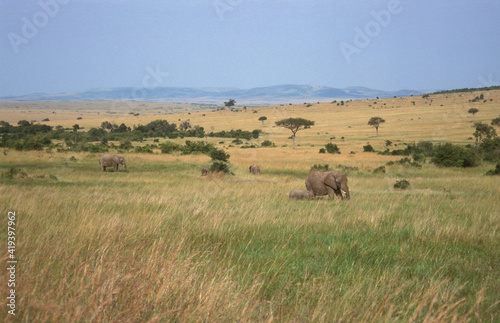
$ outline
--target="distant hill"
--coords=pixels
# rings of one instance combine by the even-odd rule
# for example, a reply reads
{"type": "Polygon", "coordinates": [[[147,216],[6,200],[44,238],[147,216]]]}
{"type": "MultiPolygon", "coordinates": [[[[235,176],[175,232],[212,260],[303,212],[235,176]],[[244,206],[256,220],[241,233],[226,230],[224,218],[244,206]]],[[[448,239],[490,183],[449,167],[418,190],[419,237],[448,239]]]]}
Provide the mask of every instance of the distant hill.
{"type": "Polygon", "coordinates": [[[289,84],[247,89],[231,88],[200,88],[178,87],[129,87],[92,89],[81,92],[69,92],[57,94],[47,94],[39,93],[20,96],[0,97],[0,101],[131,101],[164,102],[211,103],[221,103],[226,100],[233,99],[239,104],[288,103],[301,103],[308,102],[356,99],[381,98],[399,96],[421,95],[427,93],[413,90],[387,91],[372,89],[364,87],[350,87],[342,89],[323,86],[289,84]]]}

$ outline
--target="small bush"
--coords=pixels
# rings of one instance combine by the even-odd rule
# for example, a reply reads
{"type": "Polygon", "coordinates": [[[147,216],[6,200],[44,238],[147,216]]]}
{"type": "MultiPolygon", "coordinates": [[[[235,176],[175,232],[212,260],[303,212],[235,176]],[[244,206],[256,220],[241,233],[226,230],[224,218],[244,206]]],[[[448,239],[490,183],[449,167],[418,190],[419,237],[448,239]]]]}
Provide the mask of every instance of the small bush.
{"type": "Polygon", "coordinates": [[[310,171],[317,170],[323,171],[327,171],[330,170],[328,164],[320,165],[322,164],[317,164],[313,165],[310,169],[310,171]]]}
{"type": "Polygon", "coordinates": [[[261,146],[264,147],[276,147],[276,145],[274,143],[269,140],[264,140],[266,141],[262,142],[261,146]]]}
{"type": "Polygon", "coordinates": [[[385,166],[381,166],[375,169],[374,170],[373,172],[374,174],[383,173],[385,174],[386,173],[386,169],[385,166]]]}
{"type": "Polygon", "coordinates": [[[127,140],[120,142],[120,144],[119,148],[122,149],[127,150],[132,148],[133,147],[131,142],[130,140],[127,140]]]}
{"type": "Polygon", "coordinates": [[[320,148],[319,151],[319,153],[325,154],[326,153],[326,149],[324,148],[320,148]]]}
{"type": "Polygon", "coordinates": [[[210,172],[214,172],[214,171],[219,172],[226,173],[224,174],[230,173],[229,165],[225,162],[222,161],[218,161],[214,160],[209,169],[210,172]]]}
{"type": "Polygon", "coordinates": [[[190,154],[196,152],[201,153],[208,154],[215,150],[214,146],[210,143],[206,143],[202,141],[192,141],[186,140],[185,145],[186,146],[181,146],[181,150],[183,155],[190,154]]]}
{"type": "Polygon", "coordinates": [[[150,153],[150,154],[154,153],[153,148],[153,147],[149,145],[144,145],[146,146],[136,146],[134,149],[136,153],[150,153]]]}
{"type": "Polygon", "coordinates": [[[412,157],[414,161],[414,162],[419,163],[425,163],[426,159],[425,155],[423,154],[418,153],[414,153],[413,155],[412,153],[412,157]]]}
{"type": "Polygon", "coordinates": [[[340,154],[340,151],[337,145],[335,144],[329,143],[325,145],[325,147],[327,152],[333,154],[340,154]]]}
{"type": "Polygon", "coordinates": [[[214,149],[210,154],[210,158],[211,156],[212,160],[217,161],[227,162],[230,157],[230,155],[223,150],[219,149],[214,149]]]}
{"type": "Polygon", "coordinates": [[[500,163],[498,163],[497,162],[496,167],[494,170],[490,170],[485,174],[491,176],[496,175],[500,175],[500,163]]]}
{"type": "Polygon", "coordinates": [[[398,189],[403,190],[411,188],[410,185],[409,181],[408,181],[405,179],[398,181],[394,184],[394,189],[398,189]]]}
{"type": "Polygon", "coordinates": [[[369,144],[365,146],[363,146],[363,151],[366,152],[375,152],[375,149],[369,144]]]}
{"type": "Polygon", "coordinates": [[[180,150],[180,146],[178,144],[168,141],[163,143],[162,142],[159,146],[162,154],[163,153],[169,154],[173,152],[173,151],[180,150]]]}

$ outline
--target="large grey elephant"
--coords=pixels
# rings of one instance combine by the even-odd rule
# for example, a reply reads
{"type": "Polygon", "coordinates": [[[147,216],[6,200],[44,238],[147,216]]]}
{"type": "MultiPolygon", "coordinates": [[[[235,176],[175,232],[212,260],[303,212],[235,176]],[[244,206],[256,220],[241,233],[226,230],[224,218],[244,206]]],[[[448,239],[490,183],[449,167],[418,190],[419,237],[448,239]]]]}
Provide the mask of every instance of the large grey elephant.
{"type": "Polygon", "coordinates": [[[292,190],[289,195],[289,198],[299,199],[303,199],[314,200],[314,195],[313,193],[308,191],[309,190],[292,190]]]}
{"type": "Polygon", "coordinates": [[[209,173],[209,169],[207,167],[203,167],[201,170],[202,176],[207,176],[209,173]]]}
{"type": "Polygon", "coordinates": [[[104,154],[100,157],[99,162],[101,166],[103,172],[105,172],[107,166],[108,167],[113,167],[115,172],[119,171],[118,170],[119,165],[123,165],[125,168],[126,173],[128,171],[126,163],[124,157],[118,155],[106,154],[108,153],[104,154]]]}
{"type": "Polygon", "coordinates": [[[260,167],[257,165],[251,165],[249,168],[249,172],[255,175],[260,175],[260,167]]]}
{"type": "Polygon", "coordinates": [[[316,170],[309,173],[307,177],[305,182],[307,190],[316,196],[328,195],[330,199],[334,199],[334,194],[338,196],[340,199],[344,199],[342,195],[342,191],[345,191],[345,199],[350,200],[350,196],[349,189],[347,183],[347,178],[345,174],[341,172],[333,171],[320,171],[316,170]]]}

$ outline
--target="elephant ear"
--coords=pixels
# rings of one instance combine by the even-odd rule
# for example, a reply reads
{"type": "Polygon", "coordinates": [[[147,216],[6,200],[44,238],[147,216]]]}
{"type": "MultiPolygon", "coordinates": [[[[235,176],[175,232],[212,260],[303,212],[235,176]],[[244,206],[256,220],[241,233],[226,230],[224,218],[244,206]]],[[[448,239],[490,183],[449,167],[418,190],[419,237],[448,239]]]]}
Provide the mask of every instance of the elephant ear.
{"type": "Polygon", "coordinates": [[[330,174],[326,176],[324,180],[324,184],[330,187],[335,190],[338,189],[337,183],[335,177],[331,174],[330,174]]]}

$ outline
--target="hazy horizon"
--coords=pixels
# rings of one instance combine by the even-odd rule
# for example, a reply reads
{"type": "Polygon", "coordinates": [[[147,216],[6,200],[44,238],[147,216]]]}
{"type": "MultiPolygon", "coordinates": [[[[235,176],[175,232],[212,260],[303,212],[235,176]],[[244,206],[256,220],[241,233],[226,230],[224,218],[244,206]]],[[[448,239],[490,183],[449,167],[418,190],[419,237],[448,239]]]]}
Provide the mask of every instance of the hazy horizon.
{"type": "Polygon", "coordinates": [[[285,84],[316,85],[343,89],[354,85],[387,91],[471,88],[500,85],[500,65],[497,55],[500,51],[500,21],[496,18],[500,10],[500,2],[492,0],[466,1],[361,0],[356,2],[345,0],[276,0],[272,1],[256,0],[147,0],[139,3],[129,0],[42,0],[25,3],[0,0],[0,56],[3,62],[0,66],[0,97],[40,93],[53,94],[101,88],[136,87],[176,87],[211,88],[218,87],[247,89],[285,84]]]}

